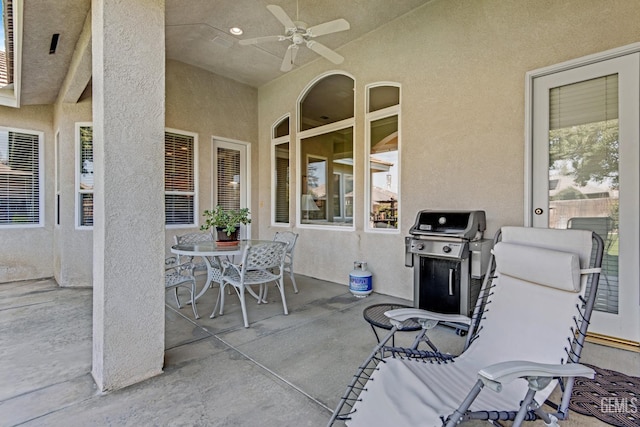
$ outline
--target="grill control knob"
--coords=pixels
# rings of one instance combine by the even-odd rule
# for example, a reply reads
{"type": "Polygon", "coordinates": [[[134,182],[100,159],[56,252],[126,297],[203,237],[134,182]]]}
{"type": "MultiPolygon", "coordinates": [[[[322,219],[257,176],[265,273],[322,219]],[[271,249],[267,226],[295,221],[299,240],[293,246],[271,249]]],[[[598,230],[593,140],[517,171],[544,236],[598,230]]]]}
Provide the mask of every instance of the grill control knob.
{"type": "Polygon", "coordinates": [[[416,249],[418,250],[422,250],[424,249],[424,245],[423,243],[419,243],[416,245],[416,249]]]}
{"type": "Polygon", "coordinates": [[[442,249],[444,253],[450,253],[452,250],[453,249],[449,246],[444,246],[442,249]]]}

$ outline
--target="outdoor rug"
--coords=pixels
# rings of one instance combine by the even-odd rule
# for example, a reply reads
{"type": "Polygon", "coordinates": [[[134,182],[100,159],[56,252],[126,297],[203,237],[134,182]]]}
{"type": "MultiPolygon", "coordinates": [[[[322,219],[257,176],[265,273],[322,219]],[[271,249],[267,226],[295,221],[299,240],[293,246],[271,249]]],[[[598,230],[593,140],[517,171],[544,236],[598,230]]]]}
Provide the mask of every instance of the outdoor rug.
{"type": "Polygon", "coordinates": [[[594,379],[576,378],[569,409],[581,414],[595,417],[604,422],[613,426],[630,427],[640,426],[640,378],[626,375],[622,373],[585,364],[596,371],[594,379]]]}

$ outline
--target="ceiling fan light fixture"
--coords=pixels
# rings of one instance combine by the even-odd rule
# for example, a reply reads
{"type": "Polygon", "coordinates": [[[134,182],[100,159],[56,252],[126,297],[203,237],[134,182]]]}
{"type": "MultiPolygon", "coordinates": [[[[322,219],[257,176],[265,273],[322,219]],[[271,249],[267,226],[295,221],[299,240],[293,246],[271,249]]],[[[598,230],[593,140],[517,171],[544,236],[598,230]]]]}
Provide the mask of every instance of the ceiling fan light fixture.
{"type": "Polygon", "coordinates": [[[286,72],[291,70],[294,64],[295,56],[299,46],[303,45],[331,62],[335,64],[340,64],[344,61],[343,57],[328,47],[311,39],[313,38],[350,29],[350,24],[346,20],[342,18],[309,27],[304,22],[298,21],[293,21],[281,7],[276,5],[268,5],[267,8],[284,27],[284,34],[251,38],[247,39],[239,40],[239,44],[243,46],[276,41],[289,41],[290,44],[286,52],[281,65],[281,71],[286,72]]]}
{"type": "Polygon", "coordinates": [[[229,32],[233,35],[241,35],[243,34],[243,30],[241,28],[237,27],[231,27],[229,30],[229,32]]]}

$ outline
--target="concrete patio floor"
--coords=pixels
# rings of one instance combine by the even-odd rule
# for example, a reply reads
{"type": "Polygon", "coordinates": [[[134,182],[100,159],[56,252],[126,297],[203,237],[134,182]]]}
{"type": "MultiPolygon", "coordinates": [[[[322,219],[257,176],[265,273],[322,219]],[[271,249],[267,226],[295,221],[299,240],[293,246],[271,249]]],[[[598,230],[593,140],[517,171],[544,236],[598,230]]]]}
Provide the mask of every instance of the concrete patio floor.
{"type": "MultiPolygon", "coordinates": [[[[373,293],[368,298],[357,298],[350,294],[347,286],[296,275],[300,292],[294,295],[288,278],[286,282],[289,316],[283,316],[279,293],[271,288],[268,305],[258,305],[248,299],[250,329],[243,328],[239,302],[235,295],[228,296],[224,315],[209,319],[218,288],[209,290],[197,304],[201,319],[194,321],[190,306],[177,310],[172,294],[167,292],[165,373],[140,383],[111,393],[98,393],[91,375],[92,291],[87,288],[79,289],[59,288],[53,279],[0,284],[0,426],[165,426],[324,426],[356,368],[375,344],[375,337],[361,315],[367,305],[384,302],[409,303],[403,300],[373,293]]],[[[588,343],[582,361],[635,375],[640,367],[640,355],[588,343]]],[[[464,342],[451,328],[438,327],[433,338],[444,351],[459,352],[464,342]]],[[[603,425],[595,419],[573,414],[565,426],[603,425]]]]}

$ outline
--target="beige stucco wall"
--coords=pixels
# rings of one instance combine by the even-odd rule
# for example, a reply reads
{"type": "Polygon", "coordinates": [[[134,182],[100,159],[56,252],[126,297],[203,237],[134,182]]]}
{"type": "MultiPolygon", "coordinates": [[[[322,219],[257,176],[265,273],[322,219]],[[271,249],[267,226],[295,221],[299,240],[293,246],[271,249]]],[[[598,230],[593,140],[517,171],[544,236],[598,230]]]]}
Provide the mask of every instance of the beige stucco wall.
{"type": "MultiPolygon", "coordinates": [[[[637,24],[640,2],[633,1],[535,0],[437,0],[345,47],[339,51],[347,59],[338,67],[323,59],[291,72],[259,89],[260,165],[260,202],[270,207],[270,177],[269,156],[270,130],[273,123],[288,111],[296,120],[296,100],[308,83],[321,74],[333,70],[340,70],[354,76],[356,83],[355,153],[364,153],[364,86],[379,81],[399,82],[402,86],[401,143],[401,225],[397,235],[384,235],[364,232],[363,197],[364,156],[356,154],[355,191],[355,232],[295,228],[300,235],[296,256],[296,270],[301,273],[346,284],[353,260],[366,259],[374,276],[374,290],[384,293],[412,299],[412,270],[404,266],[404,239],[420,209],[483,209],[487,212],[488,229],[484,237],[491,238],[499,226],[523,224],[524,214],[524,175],[525,75],[528,71],[640,41],[640,28],[637,24]]],[[[269,209],[260,210],[261,237],[269,237],[278,228],[269,226],[269,209]]],[[[292,159],[297,155],[294,144],[292,159]]]]}
{"type": "Polygon", "coordinates": [[[31,106],[18,109],[7,107],[0,107],[0,126],[31,131],[43,132],[43,144],[45,164],[43,171],[45,192],[44,205],[44,225],[40,227],[18,228],[0,228],[0,276],[0,283],[8,281],[39,277],[52,277],[53,260],[52,255],[52,233],[54,217],[54,175],[48,159],[53,158],[54,146],[54,135],[52,131],[52,106],[31,106]]]}
{"type": "MultiPolygon", "coordinates": [[[[92,286],[92,255],[93,245],[92,230],[75,228],[76,195],[75,190],[75,130],[76,122],[92,122],[90,90],[78,103],[59,103],[53,106],[24,107],[18,110],[0,106],[0,126],[9,126],[45,132],[46,226],[40,229],[0,229],[4,249],[0,253],[0,282],[54,276],[61,286],[92,286]],[[59,133],[60,149],[60,225],[55,225],[54,198],[54,134],[59,133]]],[[[186,64],[169,60],[166,65],[166,127],[198,134],[199,211],[211,207],[212,183],[211,154],[212,136],[248,143],[254,147],[258,139],[257,90],[229,79],[224,78],[186,64]]],[[[166,234],[166,254],[173,241],[173,235],[196,230],[168,228],[166,234]]],[[[258,174],[253,174],[253,201],[258,199],[258,174]]],[[[257,169],[258,156],[253,156],[252,169],[257,169]]],[[[260,222],[256,220],[254,224],[254,231],[260,222]]]]}
{"type": "MultiPolygon", "coordinates": [[[[60,210],[60,224],[54,226],[54,241],[53,245],[54,257],[53,274],[57,282],[62,286],[77,287],[90,286],[92,281],[92,255],[93,247],[92,230],[85,228],[76,229],[75,216],[77,199],[75,178],[77,157],[76,150],[76,122],[92,122],[92,108],[90,96],[86,96],[76,103],[59,103],[55,105],[54,114],[54,132],[58,133],[59,142],[60,210]]],[[[54,168],[54,160],[52,157],[47,163],[50,168],[54,168]]]]}
{"type": "MultiPolygon", "coordinates": [[[[166,105],[166,127],[197,133],[199,141],[198,158],[199,204],[199,212],[213,207],[212,170],[212,141],[213,137],[249,144],[251,152],[257,149],[258,133],[258,90],[248,86],[183,63],[167,60],[166,105]]],[[[260,221],[255,214],[258,210],[258,173],[252,173],[251,196],[253,203],[251,209],[256,219],[252,223],[252,233],[256,233],[260,221]]],[[[166,242],[167,254],[170,254],[169,248],[173,243],[173,236],[199,230],[198,229],[168,228],[166,234],[166,242]]],[[[252,155],[251,170],[258,170],[258,156],[252,155]]]]}

